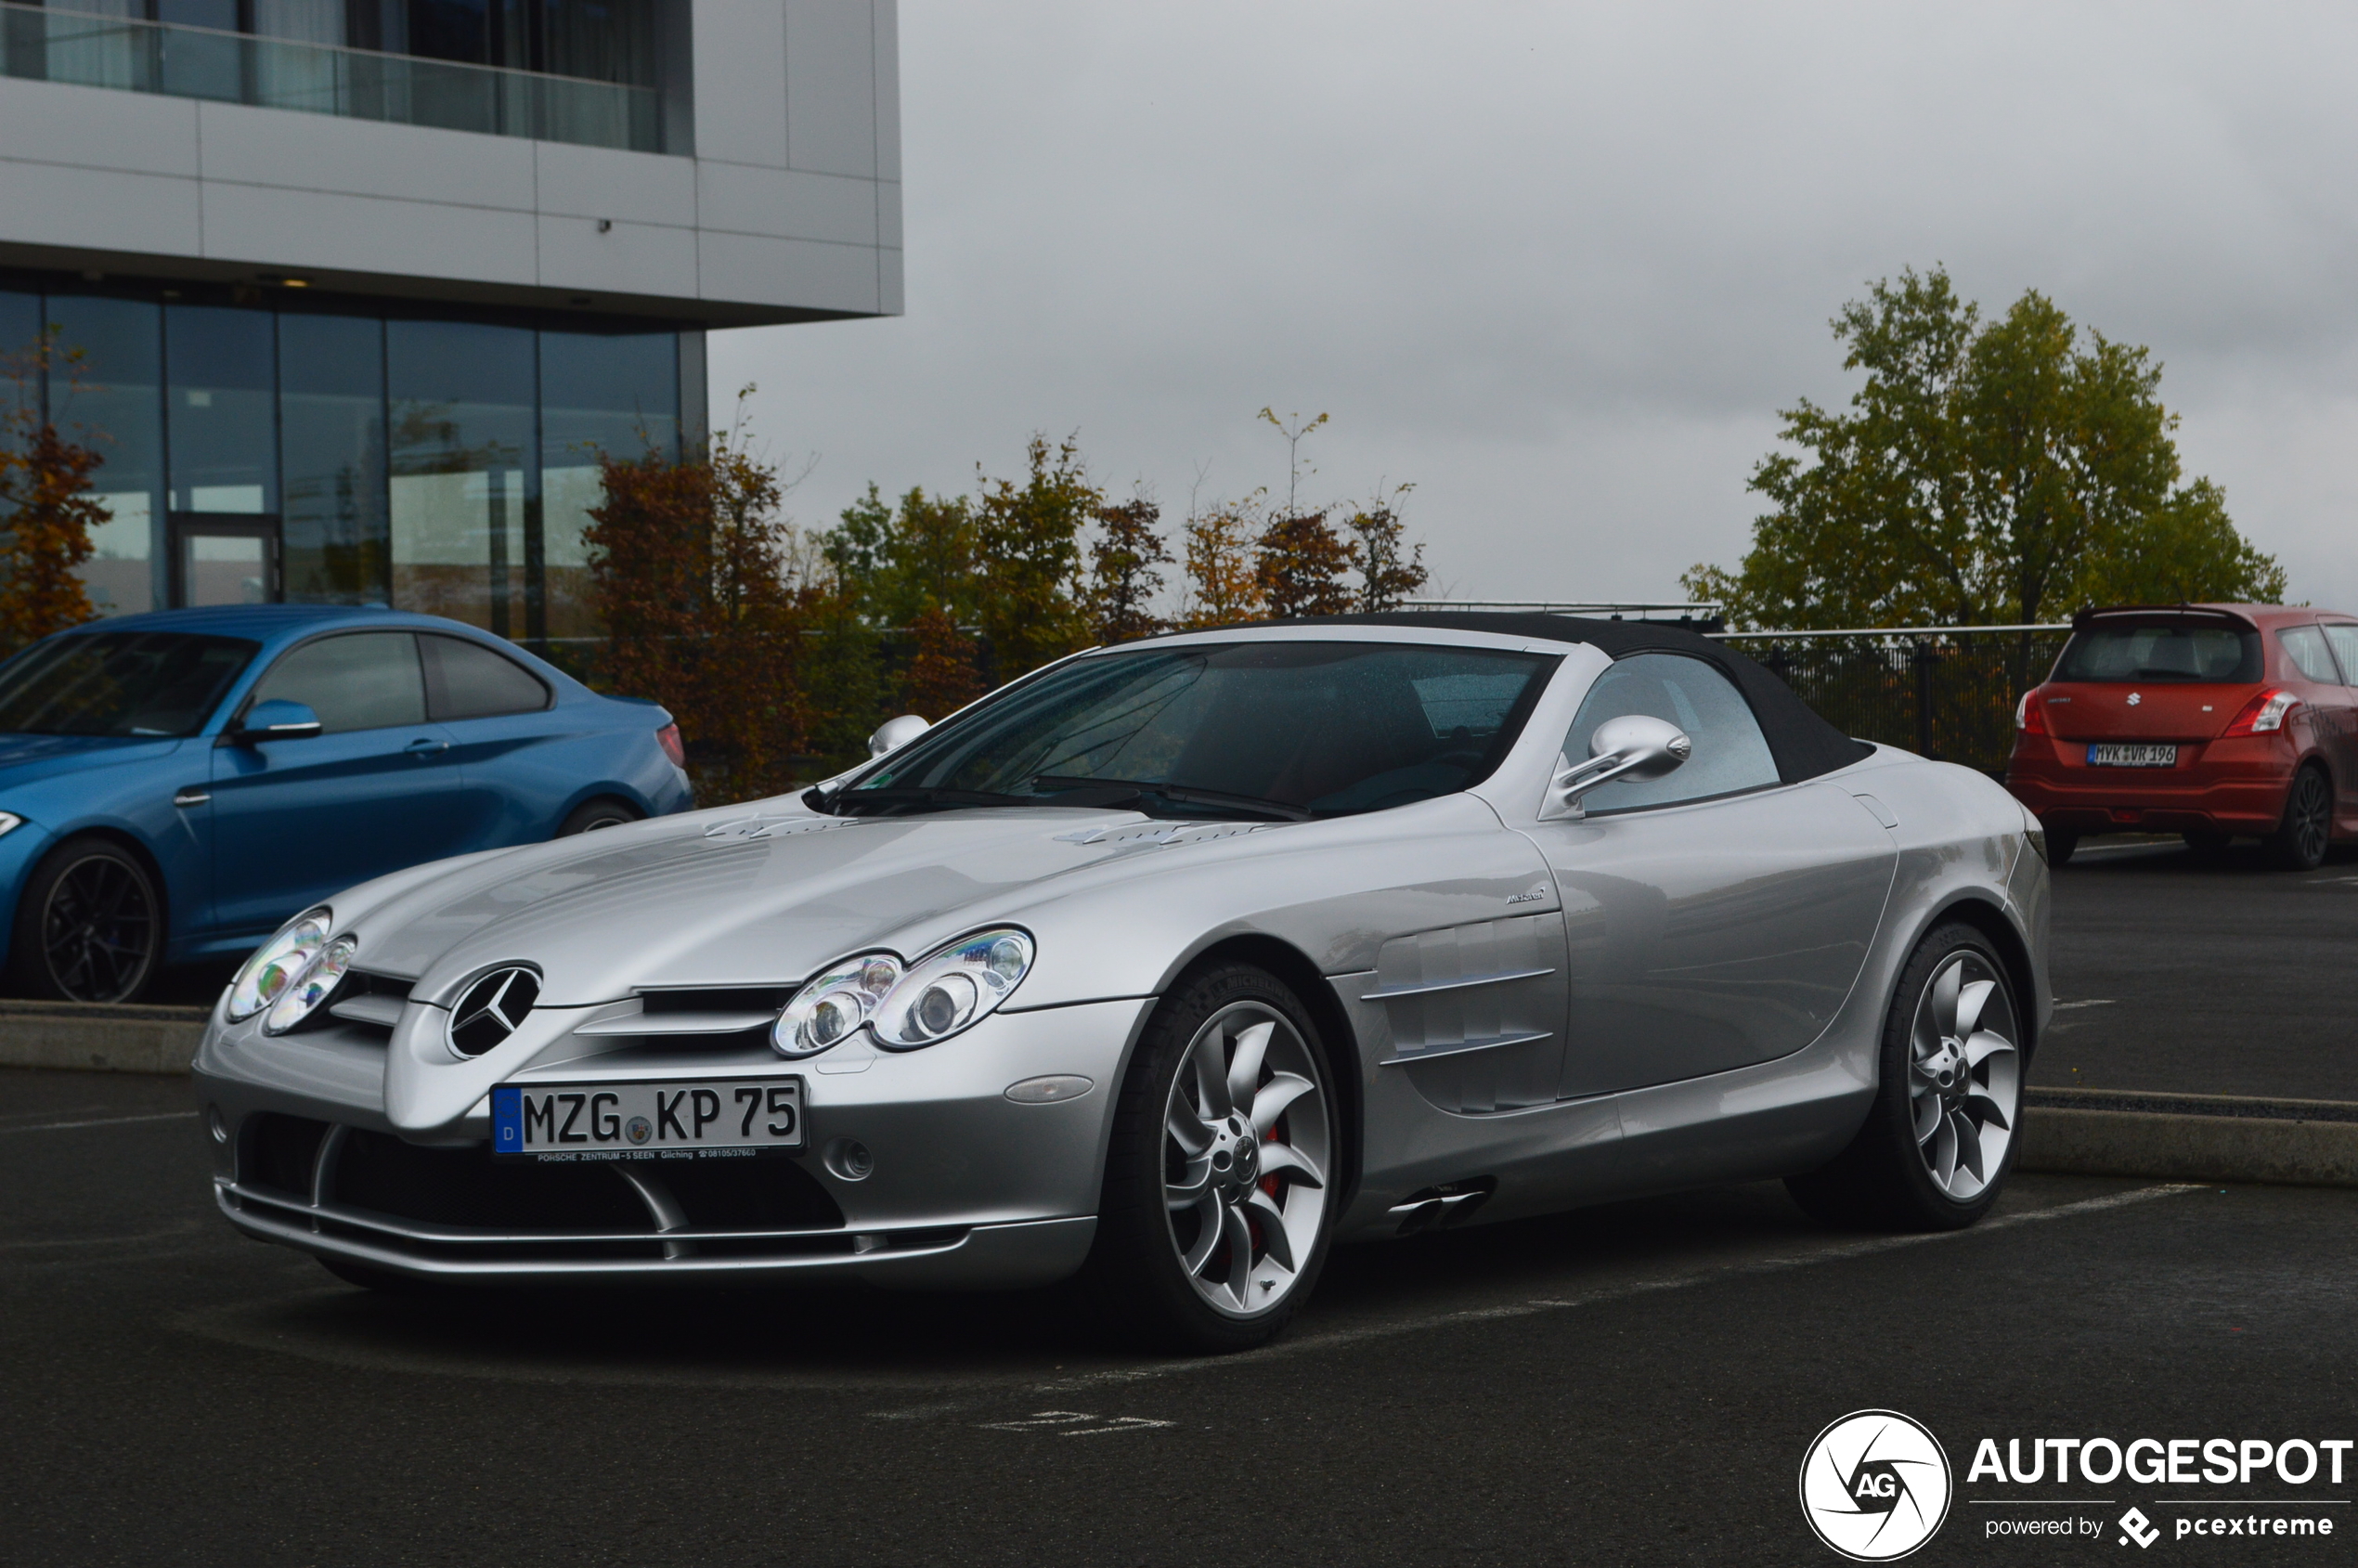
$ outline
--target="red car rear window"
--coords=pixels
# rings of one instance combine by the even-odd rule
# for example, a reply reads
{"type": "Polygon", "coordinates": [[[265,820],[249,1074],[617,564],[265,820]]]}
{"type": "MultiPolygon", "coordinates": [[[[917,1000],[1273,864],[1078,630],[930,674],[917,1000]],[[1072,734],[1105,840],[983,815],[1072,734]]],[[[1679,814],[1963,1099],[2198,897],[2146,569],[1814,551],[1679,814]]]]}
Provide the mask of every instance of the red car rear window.
{"type": "Polygon", "coordinates": [[[2105,621],[2075,633],[2061,656],[2052,679],[2065,682],[2166,681],[2250,683],[2261,680],[2263,668],[2261,641],[2256,629],[2218,623],[2190,623],[2182,619],[2156,622],[2105,621]]]}

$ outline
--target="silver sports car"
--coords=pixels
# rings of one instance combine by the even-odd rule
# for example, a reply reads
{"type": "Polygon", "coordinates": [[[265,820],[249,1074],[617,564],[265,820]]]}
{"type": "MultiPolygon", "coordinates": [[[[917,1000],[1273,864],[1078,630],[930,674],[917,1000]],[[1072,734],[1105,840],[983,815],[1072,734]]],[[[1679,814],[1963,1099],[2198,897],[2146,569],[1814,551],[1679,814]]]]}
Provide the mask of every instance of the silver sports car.
{"type": "Polygon", "coordinates": [[[1165,1343],[1220,1350],[1265,1341],[1310,1290],[1328,1247],[1700,1185],[1783,1176],[1811,1212],[1843,1224],[1960,1227],[1988,1210],[2011,1167],[2027,1057],[2047,1018],[2048,878],[2038,824],[1986,776],[1841,736],[1761,667],[1699,635],[1650,624],[1469,614],[1346,617],[1160,637],[1052,664],[937,725],[894,719],[865,767],[802,794],[427,865],[357,887],[299,916],[253,956],[219,1002],[195,1065],[224,1213],[247,1234],[306,1250],[356,1283],[858,1279],[901,1287],[1006,1287],[1082,1276],[1123,1320],[1165,1343]]]}

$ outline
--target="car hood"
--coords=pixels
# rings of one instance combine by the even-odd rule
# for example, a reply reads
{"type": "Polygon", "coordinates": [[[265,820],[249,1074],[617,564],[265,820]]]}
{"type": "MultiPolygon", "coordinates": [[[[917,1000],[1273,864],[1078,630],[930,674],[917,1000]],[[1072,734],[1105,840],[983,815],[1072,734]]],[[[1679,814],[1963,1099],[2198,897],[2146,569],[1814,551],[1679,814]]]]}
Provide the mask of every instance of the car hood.
{"type": "Polygon", "coordinates": [[[166,756],[188,743],[177,737],[106,737],[0,732],[0,789],[43,781],[61,774],[87,772],[90,769],[143,762],[166,756]]]}
{"type": "Polygon", "coordinates": [[[739,810],[661,819],[500,854],[469,858],[365,886],[335,901],[338,927],[359,937],[359,968],[414,980],[417,999],[447,1005],[469,978],[499,963],[527,962],[542,971],[541,1006],[580,1006],[622,999],[639,989],[774,987],[805,979],[829,961],[871,947],[890,948],[909,959],[965,932],[971,921],[1002,918],[1037,885],[1144,852],[1256,831],[1260,823],[1152,822],[1134,812],[1041,808],[864,820],[739,810]]]}

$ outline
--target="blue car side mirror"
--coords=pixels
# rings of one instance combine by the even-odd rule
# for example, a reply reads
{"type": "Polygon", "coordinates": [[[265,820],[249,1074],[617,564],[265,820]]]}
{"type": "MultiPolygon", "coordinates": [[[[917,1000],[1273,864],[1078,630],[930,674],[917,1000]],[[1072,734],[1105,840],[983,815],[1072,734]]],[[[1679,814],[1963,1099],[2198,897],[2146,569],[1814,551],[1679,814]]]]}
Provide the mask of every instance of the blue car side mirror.
{"type": "Polygon", "coordinates": [[[227,738],[236,744],[250,745],[264,741],[314,737],[322,732],[322,723],[315,710],[305,704],[281,699],[270,699],[254,704],[227,738]]]}

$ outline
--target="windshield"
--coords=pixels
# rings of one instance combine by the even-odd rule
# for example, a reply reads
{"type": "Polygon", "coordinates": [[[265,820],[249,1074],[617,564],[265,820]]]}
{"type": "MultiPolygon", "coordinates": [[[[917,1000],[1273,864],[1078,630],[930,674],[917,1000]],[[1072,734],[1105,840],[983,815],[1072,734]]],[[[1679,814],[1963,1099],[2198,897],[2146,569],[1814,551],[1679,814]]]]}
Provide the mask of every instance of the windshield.
{"type": "Polygon", "coordinates": [[[2262,672],[2261,643],[2256,630],[2230,624],[2173,619],[2156,623],[2102,622],[2075,633],[2061,656],[2052,680],[2067,682],[2167,681],[2244,683],[2260,681],[2262,672]]]}
{"type": "Polygon", "coordinates": [[[1294,819],[1376,810],[1459,791],[1487,775],[1511,743],[1558,656],[1411,644],[1296,641],[1217,643],[1091,656],[1056,668],[923,737],[830,803],[835,810],[865,813],[978,805],[1132,805],[1158,815],[1294,819]]]}
{"type": "Polygon", "coordinates": [[[108,737],[176,737],[197,733],[260,645],[243,639],[167,632],[103,632],[54,638],[37,644],[0,667],[0,732],[108,737]]]}

